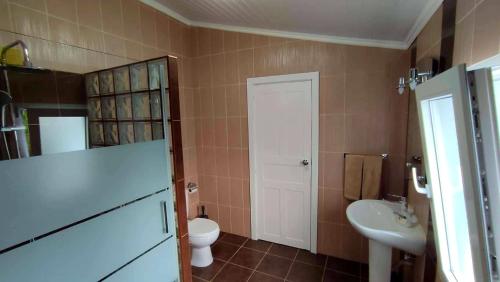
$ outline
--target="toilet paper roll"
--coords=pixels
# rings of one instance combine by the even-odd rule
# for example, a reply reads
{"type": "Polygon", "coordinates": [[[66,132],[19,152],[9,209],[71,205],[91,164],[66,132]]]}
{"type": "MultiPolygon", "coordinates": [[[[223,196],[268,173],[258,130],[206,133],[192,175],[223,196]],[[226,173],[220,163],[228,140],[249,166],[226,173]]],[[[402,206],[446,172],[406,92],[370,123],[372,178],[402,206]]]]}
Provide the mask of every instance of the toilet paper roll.
{"type": "Polygon", "coordinates": [[[197,217],[198,215],[199,198],[199,194],[198,189],[186,189],[186,199],[187,215],[188,219],[192,219],[197,217]]]}

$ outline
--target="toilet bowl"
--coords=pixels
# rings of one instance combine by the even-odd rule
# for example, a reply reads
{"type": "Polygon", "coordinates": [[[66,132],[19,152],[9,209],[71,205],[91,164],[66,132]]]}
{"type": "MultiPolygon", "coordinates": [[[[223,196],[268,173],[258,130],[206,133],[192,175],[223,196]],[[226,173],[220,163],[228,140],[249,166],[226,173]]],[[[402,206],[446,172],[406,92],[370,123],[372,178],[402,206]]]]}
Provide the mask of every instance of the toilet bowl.
{"type": "Polygon", "coordinates": [[[192,248],[191,257],[191,266],[204,267],[208,266],[213,262],[213,258],[210,246],[216,241],[220,233],[220,229],[217,223],[211,220],[203,218],[196,218],[197,214],[196,211],[199,204],[199,197],[197,189],[186,189],[186,203],[188,218],[188,230],[189,242],[192,248]]]}
{"type": "Polygon", "coordinates": [[[211,220],[202,218],[197,218],[188,221],[188,225],[189,241],[192,247],[191,260],[191,265],[198,267],[204,267],[209,266],[213,262],[213,258],[210,246],[216,241],[219,235],[220,231],[219,227],[217,223],[211,220]]]}

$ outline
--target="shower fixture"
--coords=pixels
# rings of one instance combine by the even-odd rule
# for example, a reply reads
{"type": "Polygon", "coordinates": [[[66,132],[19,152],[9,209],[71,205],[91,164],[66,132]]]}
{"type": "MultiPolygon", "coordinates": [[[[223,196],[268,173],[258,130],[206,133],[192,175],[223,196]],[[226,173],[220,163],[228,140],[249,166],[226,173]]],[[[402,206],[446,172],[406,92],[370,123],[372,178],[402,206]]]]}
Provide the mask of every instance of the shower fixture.
{"type": "Polygon", "coordinates": [[[0,65],[6,66],[7,64],[7,59],[6,54],[7,56],[7,51],[17,45],[20,45],[22,49],[23,55],[23,66],[32,68],[32,64],[29,56],[29,52],[27,46],[23,41],[19,40],[18,40],[9,44],[2,48],[0,56],[0,65]]]}
{"type": "Polygon", "coordinates": [[[407,85],[411,90],[415,90],[415,89],[417,85],[426,81],[432,77],[434,73],[431,71],[419,72],[417,68],[411,68],[409,71],[408,77],[406,80],[403,76],[399,78],[399,82],[397,87],[399,95],[403,94],[406,87],[407,85]]]}

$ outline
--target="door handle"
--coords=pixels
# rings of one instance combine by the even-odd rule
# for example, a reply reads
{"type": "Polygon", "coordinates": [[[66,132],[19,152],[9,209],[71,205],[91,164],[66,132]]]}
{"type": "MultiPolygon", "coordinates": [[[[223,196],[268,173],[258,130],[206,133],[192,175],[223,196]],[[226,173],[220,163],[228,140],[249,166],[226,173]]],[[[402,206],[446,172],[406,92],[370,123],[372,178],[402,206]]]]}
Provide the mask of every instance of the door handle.
{"type": "Polygon", "coordinates": [[[304,166],[308,166],[309,165],[309,161],[307,160],[302,160],[302,162],[301,162],[304,166]]]}
{"type": "Polygon", "coordinates": [[[418,176],[416,167],[412,167],[411,169],[413,185],[416,191],[419,193],[427,195],[428,198],[431,198],[431,193],[429,188],[427,184],[422,185],[421,182],[424,182],[425,184],[425,176],[418,176]]]}
{"type": "Polygon", "coordinates": [[[161,201],[162,214],[162,218],[163,222],[162,221],[163,227],[163,231],[164,233],[168,234],[169,230],[168,229],[168,219],[167,214],[166,201],[161,201]]]}

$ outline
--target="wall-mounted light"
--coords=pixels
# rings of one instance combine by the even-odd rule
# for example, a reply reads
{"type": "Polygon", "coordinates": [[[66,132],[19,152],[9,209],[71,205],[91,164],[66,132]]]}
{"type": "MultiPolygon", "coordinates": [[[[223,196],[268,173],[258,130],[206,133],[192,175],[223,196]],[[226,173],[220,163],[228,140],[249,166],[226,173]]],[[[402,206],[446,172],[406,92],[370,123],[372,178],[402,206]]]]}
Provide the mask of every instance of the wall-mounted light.
{"type": "Polygon", "coordinates": [[[433,76],[433,72],[431,71],[424,72],[420,72],[415,68],[411,68],[409,71],[408,78],[406,81],[404,77],[399,77],[399,82],[397,87],[399,95],[403,94],[406,87],[407,85],[411,90],[415,90],[416,86],[421,83],[425,82],[433,76]]]}

